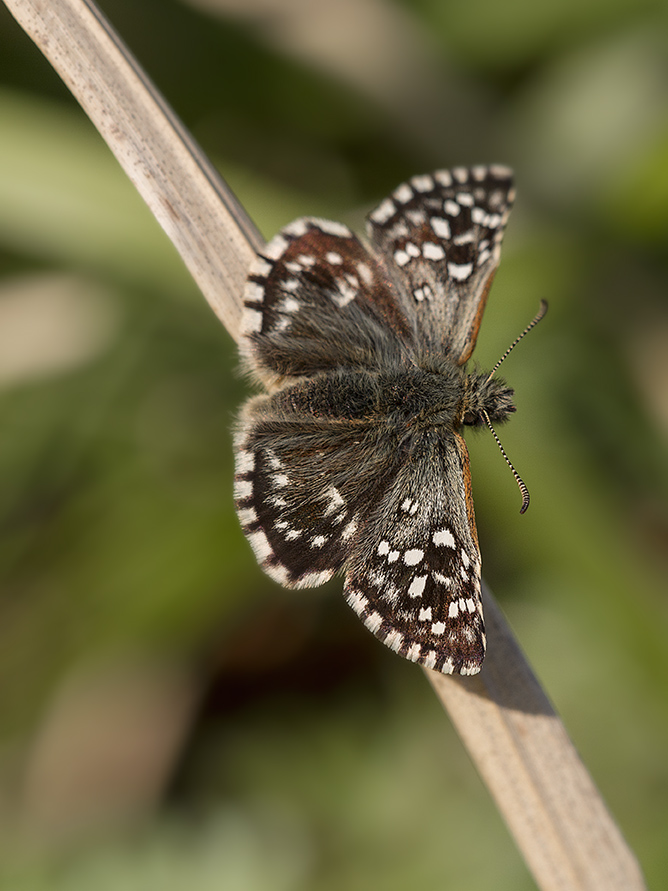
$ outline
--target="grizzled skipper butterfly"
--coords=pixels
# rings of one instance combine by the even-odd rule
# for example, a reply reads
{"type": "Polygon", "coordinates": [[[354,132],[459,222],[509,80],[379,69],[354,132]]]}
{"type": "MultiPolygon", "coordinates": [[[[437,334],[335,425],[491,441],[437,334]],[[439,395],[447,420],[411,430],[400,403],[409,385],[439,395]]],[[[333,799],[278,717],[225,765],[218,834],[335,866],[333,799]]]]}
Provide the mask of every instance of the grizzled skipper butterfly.
{"type": "MultiPolygon", "coordinates": [[[[418,176],[401,185],[367,217],[368,246],[342,224],[313,218],[297,219],[272,240],[254,263],[245,289],[242,356],[271,392],[251,399],[242,412],[236,436],[235,496],[239,520],[261,566],[275,580],[288,587],[319,586],[339,572],[345,576],[344,594],[351,607],[382,642],[407,659],[446,673],[475,674],[481,669],[485,647],[481,592],[481,562],[473,508],[468,454],[462,428],[505,421],[514,410],[512,389],[492,373],[465,370],[473,351],[514,196],[511,170],[500,166],[478,166],[418,176]]],[[[515,473],[523,496],[523,511],[528,505],[528,491],[515,473]]],[[[546,303],[527,330],[545,315],[546,303]]]]}

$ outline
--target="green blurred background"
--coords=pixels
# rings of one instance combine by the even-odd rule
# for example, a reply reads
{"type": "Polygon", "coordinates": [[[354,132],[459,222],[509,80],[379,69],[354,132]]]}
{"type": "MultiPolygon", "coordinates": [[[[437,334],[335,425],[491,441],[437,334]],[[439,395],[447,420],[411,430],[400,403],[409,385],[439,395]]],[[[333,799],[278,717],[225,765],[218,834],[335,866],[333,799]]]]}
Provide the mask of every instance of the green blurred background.
{"type": "MultiPolygon", "coordinates": [[[[529,889],[534,887],[505,827],[418,668],[400,660],[369,636],[340,596],[340,582],[313,592],[285,592],[262,576],[237,526],[232,506],[230,424],[246,393],[232,342],[192,284],[169,243],[84,115],[35,47],[0,6],[0,887],[10,889],[230,889],[234,891],[355,891],[359,889],[529,889]]],[[[474,358],[489,367],[547,297],[551,313],[503,368],[517,395],[518,413],[501,434],[506,449],[532,491],[531,509],[520,518],[518,491],[489,434],[469,439],[485,574],[654,888],[668,887],[667,417],[668,413],[668,8],[664,0],[466,0],[329,0],[104,0],[102,8],[267,236],[299,214],[317,214],[360,226],[365,213],[407,176],[448,165],[501,162],[515,167],[519,194],[474,358]]]]}

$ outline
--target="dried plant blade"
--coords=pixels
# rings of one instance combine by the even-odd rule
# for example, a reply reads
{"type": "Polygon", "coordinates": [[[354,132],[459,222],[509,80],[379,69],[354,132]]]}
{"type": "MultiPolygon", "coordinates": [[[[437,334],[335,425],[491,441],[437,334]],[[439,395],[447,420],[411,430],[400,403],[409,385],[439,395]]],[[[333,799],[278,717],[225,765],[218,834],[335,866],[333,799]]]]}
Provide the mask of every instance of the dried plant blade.
{"type": "Polygon", "coordinates": [[[256,229],[221,178],[141,70],[96,6],[79,0],[50,2],[14,2],[5,4],[50,61],[92,121],[178,251],[213,310],[234,338],[237,334],[241,310],[238,297],[246,277],[248,266],[261,240],[256,229]]]}
{"type": "Polygon", "coordinates": [[[424,670],[449,714],[525,858],[540,888],[549,891],[560,889],[588,891],[633,891],[646,887],[638,865],[553,708],[530,667],[490,591],[484,586],[485,617],[489,645],[482,673],[471,678],[455,677],[424,670]]]}

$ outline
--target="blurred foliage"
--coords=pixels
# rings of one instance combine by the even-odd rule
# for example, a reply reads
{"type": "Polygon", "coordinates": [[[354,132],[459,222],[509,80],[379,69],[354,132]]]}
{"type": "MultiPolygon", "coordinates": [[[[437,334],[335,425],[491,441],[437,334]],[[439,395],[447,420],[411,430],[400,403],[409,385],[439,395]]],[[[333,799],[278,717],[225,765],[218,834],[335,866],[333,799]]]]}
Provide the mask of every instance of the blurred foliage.
{"type": "MultiPolygon", "coordinates": [[[[233,345],[193,286],[166,239],[56,75],[2,7],[0,11],[0,524],[0,889],[283,889],[532,888],[526,869],[417,668],[403,663],[368,636],[332,585],[316,592],[283,592],[260,574],[232,512],[230,423],[245,393],[233,345]],[[138,736],[138,715],[122,692],[139,689],[148,672],[153,679],[144,702],[172,703],[138,736]],[[99,665],[125,666],[122,684],[95,686],[99,665]],[[107,792],[85,798],[103,774],[107,792]]],[[[475,497],[486,574],[654,887],[665,887],[668,779],[667,638],[668,232],[668,9],[658,0],[507,1],[358,0],[337,4],[295,0],[107,0],[103,9],[267,236],[302,212],[356,224],[402,178],[440,166],[500,161],[517,169],[518,198],[475,358],[489,366],[533,314],[541,296],[552,303],[547,319],[510,359],[504,373],[516,389],[519,413],[503,432],[504,445],[532,490],[532,509],[520,519],[518,494],[488,435],[471,442],[475,497]]]]}

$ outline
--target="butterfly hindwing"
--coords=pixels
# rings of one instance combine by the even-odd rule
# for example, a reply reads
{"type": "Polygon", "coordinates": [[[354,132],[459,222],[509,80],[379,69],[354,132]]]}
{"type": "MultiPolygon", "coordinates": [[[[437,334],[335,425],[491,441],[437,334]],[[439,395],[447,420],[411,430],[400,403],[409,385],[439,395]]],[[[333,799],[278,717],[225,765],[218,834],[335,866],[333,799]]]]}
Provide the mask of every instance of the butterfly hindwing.
{"type": "Polygon", "coordinates": [[[479,167],[437,171],[431,175],[417,176],[400,186],[371,213],[367,220],[367,231],[374,249],[383,257],[388,273],[397,283],[397,290],[402,294],[402,308],[410,320],[414,320],[418,330],[418,341],[423,347],[451,355],[455,364],[463,364],[472,353],[492,278],[499,262],[501,241],[514,198],[511,170],[500,166],[479,167]]]}
{"type": "Polygon", "coordinates": [[[410,460],[401,467],[396,477],[365,519],[357,538],[343,594],[367,627],[388,646],[408,659],[447,673],[473,674],[480,670],[485,652],[485,643],[480,582],[480,558],[474,521],[470,509],[468,456],[463,439],[456,435],[446,440],[427,432],[413,446],[410,460]]]}
{"type": "Polygon", "coordinates": [[[235,445],[236,468],[235,498],[241,525],[261,565],[272,578],[287,587],[310,587],[322,584],[344,568],[363,513],[393,472],[395,458],[391,451],[383,447],[382,432],[374,425],[363,426],[340,418],[315,417],[302,406],[308,403],[313,387],[308,381],[282,390],[272,396],[257,396],[247,404],[240,418],[235,445]]]}

